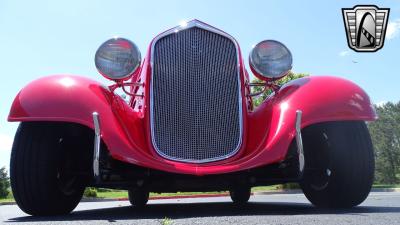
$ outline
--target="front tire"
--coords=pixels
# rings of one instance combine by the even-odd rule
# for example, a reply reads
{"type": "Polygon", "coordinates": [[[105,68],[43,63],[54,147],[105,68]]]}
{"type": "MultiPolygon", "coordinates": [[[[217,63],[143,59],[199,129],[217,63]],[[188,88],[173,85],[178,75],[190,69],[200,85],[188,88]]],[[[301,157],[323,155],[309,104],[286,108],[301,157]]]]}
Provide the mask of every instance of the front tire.
{"type": "Polygon", "coordinates": [[[230,192],[230,196],[234,204],[239,205],[243,205],[247,203],[250,197],[251,193],[251,188],[249,187],[237,187],[232,189],[228,192],[230,192]]]}
{"type": "Polygon", "coordinates": [[[302,181],[300,183],[303,191],[305,195],[311,203],[318,207],[347,208],[356,206],[362,203],[367,197],[369,193],[373,182],[374,172],[374,158],[372,142],[365,122],[359,121],[346,121],[344,122],[333,122],[315,125],[304,129],[303,136],[306,165],[302,181]]]}
{"type": "Polygon", "coordinates": [[[138,208],[143,208],[147,203],[149,199],[149,191],[146,190],[141,188],[137,188],[139,189],[132,189],[128,190],[128,194],[129,200],[132,206],[134,206],[138,208]]]}
{"type": "Polygon", "coordinates": [[[10,165],[10,175],[12,191],[17,204],[26,214],[41,216],[66,214],[72,211],[76,207],[80,200],[84,190],[84,186],[77,177],[68,175],[64,165],[68,164],[70,165],[79,162],[69,160],[68,163],[66,155],[70,152],[64,149],[65,140],[59,126],[48,123],[25,122],[21,123],[16,133],[12,149],[10,165]]]}

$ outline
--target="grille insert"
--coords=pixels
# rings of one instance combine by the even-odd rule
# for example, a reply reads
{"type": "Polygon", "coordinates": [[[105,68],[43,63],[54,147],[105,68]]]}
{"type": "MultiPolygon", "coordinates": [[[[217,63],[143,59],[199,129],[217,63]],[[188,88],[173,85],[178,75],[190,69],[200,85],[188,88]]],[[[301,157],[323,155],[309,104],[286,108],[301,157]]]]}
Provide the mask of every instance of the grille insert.
{"type": "Polygon", "coordinates": [[[158,39],[152,47],[153,66],[151,86],[151,124],[153,145],[158,153],[164,157],[172,160],[197,163],[215,161],[229,157],[236,153],[240,147],[242,130],[241,115],[241,103],[239,82],[237,49],[233,41],[227,37],[211,31],[197,27],[192,27],[175,33],[171,33],[158,39]]]}

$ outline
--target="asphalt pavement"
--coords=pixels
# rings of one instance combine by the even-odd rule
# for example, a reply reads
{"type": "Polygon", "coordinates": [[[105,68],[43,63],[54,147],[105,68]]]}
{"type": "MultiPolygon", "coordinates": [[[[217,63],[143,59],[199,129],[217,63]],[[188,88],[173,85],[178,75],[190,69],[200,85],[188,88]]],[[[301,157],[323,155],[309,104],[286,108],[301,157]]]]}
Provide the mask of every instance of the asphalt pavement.
{"type": "Polygon", "coordinates": [[[92,224],[98,225],[103,224],[215,224],[221,225],[226,224],[232,225],[237,224],[299,224],[303,225],[310,224],[319,224],[328,225],[332,224],[393,225],[400,224],[400,193],[390,192],[375,193],[370,194],[367,200],[359,206],[351,209],[332,210],[314,208],[302,194],[287,194],[253,195],[250,200],[249,204],[241,208],[233,206],[229,197],[195,198],[159,200],[150,200],[146,208],[139,210],[129,206],[129,202],[125,201],[91,202],[81,202],[71,215],[51,217],[32,217],[24,213],[15,205],[0,205],[0,215],[1,223],[8,224],[92,224]]]}

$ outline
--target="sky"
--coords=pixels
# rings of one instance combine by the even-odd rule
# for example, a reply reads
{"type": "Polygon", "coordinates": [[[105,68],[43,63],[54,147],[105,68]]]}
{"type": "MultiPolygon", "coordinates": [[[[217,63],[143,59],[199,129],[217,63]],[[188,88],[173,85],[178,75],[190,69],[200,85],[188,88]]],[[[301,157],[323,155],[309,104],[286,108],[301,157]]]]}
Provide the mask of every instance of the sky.
{"type": "Polygon", "coordinates": [[[177,25],[183,20],[198,19],[223,30],[233,36],[239,43],[248,68],[247,57],[252,46],[265,39],[273,39],[283,42],[293,53],[293,71],[318,75],[331,75],[343,77],[356,83],[368,93],[374,103],[379,104],[383,102],[400,100],[400,78],[397,66],[400,66],[400,1],[284,1],[248,0],[244,1],[224,0],[179,1],[175,0],[161,1],[148,0],[144,1],[105,1],[93,0],[44,1],[38,0],[32,1],[0,0],[0,76],[1,80],[0,99],[0,167],[4,166],[8,168],[11,146],[18,123],[7,123],[7,118],[11,104],[18,91],[31,81],[40,77],[55,74],[71,74],[89,77],[105,84],[112,84],[99,75],[94,65],[94,54],[100,44],[111,37],[118,36],[127,38],[136,43],[144,56],[152,39],[161,32],[177,25]],[[374,4],[380,7],[390,7],[389,23],[384,48],[374,53],[357,53],[349,49],[345,34],[341,8],[350,8],[358,4],[374,4]]]}

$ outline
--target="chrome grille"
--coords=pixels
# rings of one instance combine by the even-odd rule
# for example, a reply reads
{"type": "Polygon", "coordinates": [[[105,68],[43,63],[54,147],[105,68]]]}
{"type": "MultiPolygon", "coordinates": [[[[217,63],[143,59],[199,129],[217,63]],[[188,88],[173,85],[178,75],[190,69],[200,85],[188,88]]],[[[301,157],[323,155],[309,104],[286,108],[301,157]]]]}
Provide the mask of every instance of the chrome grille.
{"type": "Polygon", "coordinates": [[[230,157],[238,151],[241,143],[242,124],[241,111],[240,85],[239,78],[237,48],[232,40],[220,34],[198,27],[192,27],[180,31],[171,33],[156,40],[152,47],[152,61],[153,67],[151,85],[151,124],[153,145],[158,153],[164,157],[172,160],[197,163],[215,161],[230,157]]]}

